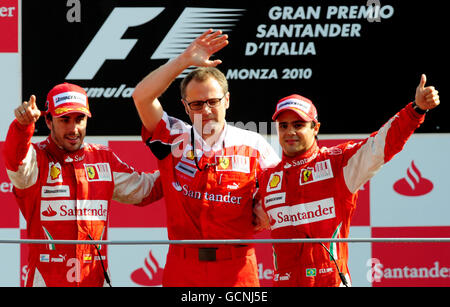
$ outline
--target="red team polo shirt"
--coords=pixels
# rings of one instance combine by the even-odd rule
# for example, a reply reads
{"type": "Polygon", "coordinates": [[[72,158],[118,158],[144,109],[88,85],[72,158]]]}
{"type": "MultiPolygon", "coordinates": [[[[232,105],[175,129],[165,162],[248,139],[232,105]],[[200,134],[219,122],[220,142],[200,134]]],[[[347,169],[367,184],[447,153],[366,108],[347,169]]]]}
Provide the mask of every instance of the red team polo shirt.
{"type": "MultiPolygon", "coordinates": [[[[158,167],[160,171],[166,204],[168,236],[170,240],[191,239],[246,239],[253,238],[254,231],[252,221],[253,197],[256,187],[256,179],[262,169],[276,165],[281,160],[263,137],[257,133],[226,125],[218,140],[212,147],[208,146],[197,132],[189,124],[165,114],[151,136],[144,128],[142,137],[158,160],[158,167]]],[[[168,279],[176,279],[178,285],[198,285],[209,286],[218,285],[211,280],[211,274],[205,274],[204,278],[197,276],[198,283],[187,281],[190,277],[183,274],[189,265],[185,263],[178,270],[176,276],[169,278],[167,276],[171,270],[170,255],[176,253],[174,249],[180,250],[180,246],[171,245],[165,268],[165,286],[173,283],[167,283],[168,279]]],[[[229,280],[219,274],[214,281],[221,281],[220,285],[230,286],[237,285],[256,285],[245,283],[246,276],[242,277],[243,283],[236,279],[235,274],[230,274],[229,280]]],[[[218,260],[213,263],[219,267],[219,271],[233,271],[230,266],[218,260]]],[[[250,265],[253,276],[251,280],[257,279],[256,261],[250,265]]],[[[205,263],[194,256],[194,266],[205,263]]],[[[214,246],[218,251],[217,256],[225,246],[214,246]]],[[[185,248],[197,248],[202,246],[195,245],[185,248]]],[[[251,254],[247,249],[242,254],[247,255],[251,254]]],[[[184,259],[188,252],[182,251],[184,259]]]]}

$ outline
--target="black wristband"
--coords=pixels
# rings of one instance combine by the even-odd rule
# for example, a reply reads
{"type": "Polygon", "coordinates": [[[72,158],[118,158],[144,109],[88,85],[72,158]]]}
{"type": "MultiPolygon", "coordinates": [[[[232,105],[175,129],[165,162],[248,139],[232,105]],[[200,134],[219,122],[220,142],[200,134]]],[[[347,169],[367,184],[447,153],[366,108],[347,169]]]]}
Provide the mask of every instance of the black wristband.
{"type": "Polygon", "coordinates": [[[421,109],[419,106],[418,107],[415,101],[413,101],[412,106],[413,108],[417,113],[422,115],[428,112],[429,111],[428,109],[426,110],[421,109]]]}

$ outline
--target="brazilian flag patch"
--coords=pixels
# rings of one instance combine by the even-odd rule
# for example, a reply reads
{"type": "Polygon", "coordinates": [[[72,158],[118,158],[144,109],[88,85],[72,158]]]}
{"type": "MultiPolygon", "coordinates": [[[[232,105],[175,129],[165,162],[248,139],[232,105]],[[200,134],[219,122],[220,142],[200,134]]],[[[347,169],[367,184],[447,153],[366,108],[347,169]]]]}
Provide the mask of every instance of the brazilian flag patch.
{"type": "Polygon", "coordinates": [[[306,276],[309,277],[315,277],[316,275],[316,268],[307,268],[306,271],[306,276]]]}

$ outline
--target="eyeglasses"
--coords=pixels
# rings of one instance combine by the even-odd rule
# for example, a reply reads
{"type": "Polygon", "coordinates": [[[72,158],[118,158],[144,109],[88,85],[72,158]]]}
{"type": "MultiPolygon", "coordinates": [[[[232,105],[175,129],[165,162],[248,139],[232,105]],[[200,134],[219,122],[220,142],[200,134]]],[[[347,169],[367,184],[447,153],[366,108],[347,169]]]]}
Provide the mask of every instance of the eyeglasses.
{"type": "Polygon", "coordinates": [[[183,99],[184,102],[188,104],[189,108],[194,111],[197,111],[202,110],[205,103],[211,108],[215,108],[219,106],[226,95],[226,92],[222,98],[213,98],[202,101],[203,100],[199,100],[191,102],[187,102],[187,101],[183,99]]]}

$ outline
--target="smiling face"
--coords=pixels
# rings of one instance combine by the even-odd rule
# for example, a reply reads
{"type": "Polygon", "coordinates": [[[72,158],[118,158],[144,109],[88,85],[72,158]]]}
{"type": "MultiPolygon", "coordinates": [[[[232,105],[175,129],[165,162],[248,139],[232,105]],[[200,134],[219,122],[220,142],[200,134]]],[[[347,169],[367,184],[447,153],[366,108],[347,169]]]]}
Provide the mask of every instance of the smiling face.
{"type": "Polygon", "coordinates": [[[279,141],[285,155],[289,157],[293,157],[305,153],[314,144],[316,135],[317,135],[320,127],[320,123],[307,122],[303,121],[297,113],[288,110],[279,114],[276,119],[278,130],[279,141]]]}
{"type": "Polygon", "coordinates": [[[46,118],[46,124],[50,131],[50,135],[55,144],[61,148],[69,152],[77,151],[82,145],[86,134],[87,120],[87,116],[82,113],[70,113],[60,117],[53,117],[51,120],[46,118]]]}
{"type": "Polygon", "coordinates": [[[205,80],[200,81],[193,79],[187,85],[185,91],[185,96],[183,100],[186,112],[189,116],[196,130],[201,133],[204,139],[206,139],[211,136],[221,133],[225,123],[226,110],[229,106],[229,93],[224,93],[223,89],[217,80],[213,77],[210,77],[205,80]],[[197,111],[191,110],[187,103],[197,101],[203,101],[214,98],[223,98],[217,107],[209,107],[205,102],[202,109],[197,111]]]}

